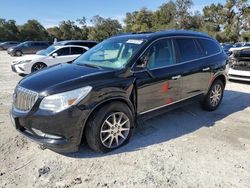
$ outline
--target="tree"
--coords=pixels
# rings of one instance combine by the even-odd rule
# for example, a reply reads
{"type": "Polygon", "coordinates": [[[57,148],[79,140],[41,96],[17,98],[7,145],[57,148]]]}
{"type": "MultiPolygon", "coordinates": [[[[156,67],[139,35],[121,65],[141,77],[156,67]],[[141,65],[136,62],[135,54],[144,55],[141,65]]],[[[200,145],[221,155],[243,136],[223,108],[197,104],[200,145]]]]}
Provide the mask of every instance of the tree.
{"type": "Polygon", "coordinates": [[[87,19],[84,17],[81,18],[76,20],[81,27],[82,38],[85,39],[89,38],[88,37],[89,29],[86,23],[87,23],[87,19]]]}
{"type": "Polygon", "coordinates": [[[176,27],[175,18],[177,10],[176,9],[176,5],[173,1],[169,1],[169,2],[162,4],[159,8],[154,14],[154,21],[153,19],[154,30],[172,29],[176,27]]]}
{"type": "Polygon", "coordinates": [[[223,31],[227,37],[229,39],[235,42],[237,42],[239,39],[240,34],[244,28],[244,21],[246,17],[249,13],[248,9],[249,5],[247,0],[227,0],[226,4],[224,6],[223,12],[224,18],[223,23],[224,21],[224,31],[223,31]]]}
{"type": "Polygon", "coordinates": [[[141,32],[152,31],[153,29],[153,12],[146,9],[147,8],[142,8],[141,10],[126,14],[126,18],[124,20],[125,25],[126,23],[125,31],[128,32],[141,32]]]}
{"type": "Polygon", "coordinates": [[[59,27],[55,26],[55,27],[48,28],[47,31],[50,37],[49,37],[52,42],[55,38],[58,40],[62,40],[63,39],[62,35],[63,35],[59,27]]]}
{"type": "Polygon", "coordinates": [[[219,35],[219,31],[220,33],[223,27],[223,18],[224,20],[223,11],[223,5],[219,3],[217,4],[211,3],[213,4],[204,7],[203,10],[203,21],[202,25],[201,30],[206,32],[211,35],[215,37],[217,36],[221,39],[222,36],[223,38],[223,35],[219,35]]]}
{"type": "Polygon", "coordinates": [[[121,32],[122,27],[118,20],[116,20],[109,18],[106,19],[97,15],[98,16],[94,16],[91,20],[92,25],[94,25],[89,28],[89,32],[88,37],[90,40],[94,40],[101,41],[113,35],[115,35],[121,32]]]}
{"type": "Polygon", "coordinates": [[[45,28],[36,20],[28,20],[24,25],[20,27],[20,32],[21,38],[23,41],[28,40],[48,40],[49,36],[45,28]]]}
{"type": "Polygon", "coordinates": [[[190,22],[191,18],[190,13],[189,11],[193,4],[192,0],[176,0],[176,12],[177,10],[176,18],[177,28],[180,29],[189,29],[190,27],[190,22]]]}
{"type": "Polygon", "coordinates": [[[5,19],[0,19],[0,39],[5,41],[12,40],[19,40],[20,36],[20,33],[16,25],[16,22],[14,20],[10,20],[6,21],[5,19]]]}

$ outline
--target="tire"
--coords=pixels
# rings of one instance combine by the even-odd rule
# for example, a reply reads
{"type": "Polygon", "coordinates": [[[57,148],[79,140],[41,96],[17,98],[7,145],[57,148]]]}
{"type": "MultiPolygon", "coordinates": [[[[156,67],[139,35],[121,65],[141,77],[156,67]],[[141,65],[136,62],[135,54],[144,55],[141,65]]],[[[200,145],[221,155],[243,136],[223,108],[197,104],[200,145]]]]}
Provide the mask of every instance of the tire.
{"type": "Polygon", "coordinates": [[[32,66],[31,71],[32,72],[34,72],[45,68],[48,66],[44,63],[40,62],[38,63],[36,63],[32,66]]]}
{"type": "Polygon", "coordinates": [[[22,56],[24,54],[19,50],[18,49],[15,53],[15,56],[22,56]]]}
{"type": "Polygon", "coordinates": [[[217,81],[216,79],[210,88],[209,91],[206,96],[205,96],[203,101],[202,104],[203,109],[209,111],[213,111],[217,109],[219,107],[223,97],[224,91],[224,87],[225,87],[222,81],[218,79],[217,81]]]}
{"type": "Polygon", "coordinates": [[[85,132],[85,136],[88,146],[95,151],[103,153],[109,152],[118,148],[128,143],[134,131],[135,125],[134,117],[131,111],[127,105],[121,102],[112,102],[102,107],[92,114],[91,118],[89,120],[86,125],[85,132]],[[114,122],[114,118],[115,119],[117,123],[114,122]]]}

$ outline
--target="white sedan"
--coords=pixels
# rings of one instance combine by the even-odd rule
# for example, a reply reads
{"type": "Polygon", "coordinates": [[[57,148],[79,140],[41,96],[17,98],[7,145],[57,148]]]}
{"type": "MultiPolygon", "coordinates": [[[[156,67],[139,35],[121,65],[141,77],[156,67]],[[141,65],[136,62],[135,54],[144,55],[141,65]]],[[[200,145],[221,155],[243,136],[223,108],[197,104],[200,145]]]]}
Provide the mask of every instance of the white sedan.
{"type": "Polygon", "coordinates": [[[15,72],[19,74],[23,74],[25,75],[30,73],[44,68],[50,66],[61,63],[66,63],[74,60],[82,54],[86,52],[89,49],[86,47],[73,45],[63,46],[56,46],[52,45],[45,50],[43,50],[38,53],[34,55],[27,55],[20,57],[16,58],[15,60],[11,62],[11,67],[13,72],[15,72]]]}

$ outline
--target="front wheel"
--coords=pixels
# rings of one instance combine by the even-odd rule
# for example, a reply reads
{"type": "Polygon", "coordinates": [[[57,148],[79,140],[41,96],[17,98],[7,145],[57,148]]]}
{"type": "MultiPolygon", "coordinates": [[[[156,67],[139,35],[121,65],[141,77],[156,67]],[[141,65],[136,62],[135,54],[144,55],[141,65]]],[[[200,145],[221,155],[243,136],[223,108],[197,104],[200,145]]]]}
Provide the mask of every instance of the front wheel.
{"type": "Polygon", "coordinates": [[[17,57],[22,56],[22,52],[19,50],[18,49],[15,53],[15,56],[19,56],[17,57]]]}
{"type": "Polygon", "coordinates": [[[31,71],[32,72],[34,72],[42,69],[46,67],[47,67],[47,65],[43,63],[36,63],[32,66],[31,71]]]}
{"type": "Polygon", "coordinates": [[[134,117],[131,111],[126,104],[119,102],[114,102],[104,106],[92,115],[86,126],[85,134],[87,142],[90,148],[98,152],[108,152],[118,148],[126,144],[129,140],[133,133],[134,127],[134,117]]]}
{"type": "Polygon", "coordinates": [[[221,80],[216,80],[212,85],[209,91],[205,97],[202,103],[203,108],[208,111],[212,111],[216,110],[219,106],[222,100],[224,92],[224,85],[221,80]]]}

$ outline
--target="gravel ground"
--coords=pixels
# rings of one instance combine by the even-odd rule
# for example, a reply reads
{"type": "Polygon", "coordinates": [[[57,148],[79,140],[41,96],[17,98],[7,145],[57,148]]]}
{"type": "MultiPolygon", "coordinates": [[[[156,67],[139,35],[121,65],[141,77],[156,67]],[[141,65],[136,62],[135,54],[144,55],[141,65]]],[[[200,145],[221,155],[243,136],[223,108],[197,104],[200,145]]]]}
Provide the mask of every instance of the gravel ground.
{"type": "Polygon", "coordinates": [[[18,133],[11,124],[8,114],[11,106],[11,94],[20,77],[11,71],[9,63],[12,59],[4,52],[0,52],[0,87],[1,91],[0,98],[0,159],[1,163],[0,172],[0,187],[176,187],[250,187],[250,84],[244,83],[228,82],[224,98],[220,108],[214,112],[206,112],[200,109],[198,104],[190,105],[155,118],[148,121],[137,129],[133,138],[129,144],[118,150],[104,155],[94,153],[84,145],[79,152],[67,155],[62,155],[40,147],[18,133]]]}

